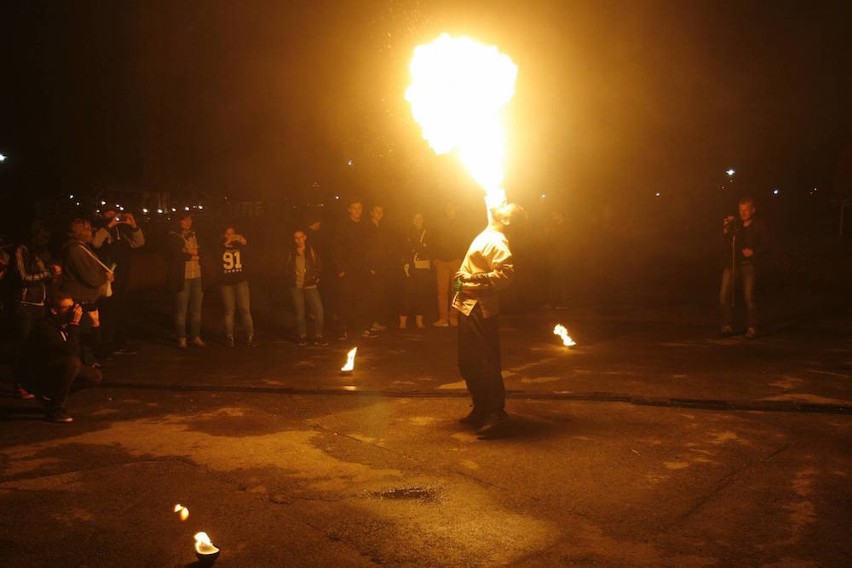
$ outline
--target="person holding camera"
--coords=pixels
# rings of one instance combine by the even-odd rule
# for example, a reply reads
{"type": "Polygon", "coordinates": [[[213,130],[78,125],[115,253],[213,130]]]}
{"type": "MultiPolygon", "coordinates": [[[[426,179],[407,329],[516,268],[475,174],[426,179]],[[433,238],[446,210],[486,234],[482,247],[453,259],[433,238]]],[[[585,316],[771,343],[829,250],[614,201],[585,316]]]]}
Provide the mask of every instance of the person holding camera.
{"type": "Polygon", "coordinates": [[[36,322],[31,333],[23,345],[16,362],[16,373],[28,390],[40,396],[45,405],[45,418],[50,421],[64,423],[72,422],[73,418],[66,413],[66,401],[72,389],[97,385],[103,380],[100,369],[82,364],[79,340],[79,329],[84,310],[69,294],[57,293],[49,299],[47,316],[36,322]]]}
{"type": "Polygon", "coordinates": [[[224,321],[226,337],[226,346],[235,347],[234,328],[235,312],[238,308],[243,328],[247,336],[246,343],[249,347],[254,347],[254,332],[253,321],[250,309],[250,291],[245,269],[244,248],[247,244],[247,240],[242,235],[238,234],[235,227],[227,226],[222,236],[223,240],[219,267],[220,289],[224,307],[224,321]]]}
{"type": "Polygon", "coordinates": [[[762,220],[754,215],[757,211],[753,197],[743,197],[738,204],[738,216],[730,215],[723,218],[723,266],[720,290],[721,332],[724,337],[734,335],[734,311],[737,287],[741,286],[746,312],[746,338],[753,339],[757,336],[758,316],[755,294],[759,266],[766,252],[768,243],[767,230],[762,220]]]}
{"type": "Polygon", "coordinates": [[[85,219],[77,218],[70,223],[68,234],[69,239],[64,246],[65,255],[61,290],[73,298],[75,302],[81,305],[85,316],[82,324],[85,330],[82,355],[84,364],[96,365],[94,353],[100,347],[100,316],[97,302],[103,296],[111,294],[111,283],[114,279],[113,273],[95,254],[91,248],[93,233],[91,222],[85,219]]]}
{"type": "Polygon", "coordinates": [[[132,353],[127,341],[126,329],[123,324],[127,319],[127,295],[132,258],[131,250],[141,248],[145,243],[144,233],[138,225],[132,213],[120,212],[113,208],[108,207],[101,213],[101,226],[96,230],[92,240],[92,245],[102,262],[108,266],[114,266],[113,270],[115,278],[112,284],[112,295],[100,299],[98,303],[102,321],[102,335],[103,351],[124,354],[132,353]]]}
{"type": "Polygon", "coordinates": [[[203,299],[202,272],[200,261],[200,248],[197,236],[193,228],[193,215],[188,212],[181,212],[178,217],[178,231],[169,232],[166,288],[174,294],[174,323],[179,349],[186,350],[188,346],[187,337],[187,318],[189,318],[189,331],[192,345],[204,349],[207,345],[201,338],[202,305],[203,299]]]}

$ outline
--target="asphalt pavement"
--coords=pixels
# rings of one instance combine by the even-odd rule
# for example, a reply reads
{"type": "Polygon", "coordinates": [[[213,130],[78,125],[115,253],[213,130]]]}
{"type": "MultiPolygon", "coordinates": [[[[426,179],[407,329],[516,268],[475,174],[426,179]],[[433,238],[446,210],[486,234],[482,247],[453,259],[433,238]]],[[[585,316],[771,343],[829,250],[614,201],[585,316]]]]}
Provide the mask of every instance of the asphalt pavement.
{"type": "Polygon", "coordinates": [[[852,472],[852,325],[845,310],[829,309],[775,323],[757,340],[718,337],[713,307],[691,304],[654,306],[635,304],[509,314],[502,321],[504,371],[512,419],[504,438],[485,441],[456,421],[468,411],[467,394],[456,369],[455,329],[386,330],[379,338],[300,348],[279,332],[259,333],[260,346],[226,348],[211,328],[207,349],[176,350],[167,334],[145,336],[136,353],[105,360],[103,386],[74,394],[69,407],[73,424],[45,423],[35,402],[0,398],[0,566],[187,566],[196,562],[192,535],[204,530],[221,550],[218,566],[851,566],[852,472]],[[578,345],[565,348],[552,330],[563,323],[578,345]],[[358,346],[353,373],[340,373],[348,350],[358,346]],[[178,502],[190,510],[185,522],[173,510],[178,502]]]}

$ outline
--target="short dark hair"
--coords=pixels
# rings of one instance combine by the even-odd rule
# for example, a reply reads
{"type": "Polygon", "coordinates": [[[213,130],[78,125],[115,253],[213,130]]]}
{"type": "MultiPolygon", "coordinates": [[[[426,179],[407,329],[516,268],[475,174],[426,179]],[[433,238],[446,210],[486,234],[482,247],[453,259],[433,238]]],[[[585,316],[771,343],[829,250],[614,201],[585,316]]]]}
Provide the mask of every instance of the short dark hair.
{"type": "Polygon", "coordinates": [[[495,221],[499,221],[505,225],[512,225],[524,221],[527,217],[527,213],[519,204],[510,203],[501,206],[492,210],[492,214],[495,221]]]}
{"type": "Polygon", "coordinates": [[[61,307],[61,303],[66,300],[73,300],[72,296],[64,292],[60,291],[56,291],[51,294],[48,299],[48,304],[50,309],[58,311],[61,307]]]}

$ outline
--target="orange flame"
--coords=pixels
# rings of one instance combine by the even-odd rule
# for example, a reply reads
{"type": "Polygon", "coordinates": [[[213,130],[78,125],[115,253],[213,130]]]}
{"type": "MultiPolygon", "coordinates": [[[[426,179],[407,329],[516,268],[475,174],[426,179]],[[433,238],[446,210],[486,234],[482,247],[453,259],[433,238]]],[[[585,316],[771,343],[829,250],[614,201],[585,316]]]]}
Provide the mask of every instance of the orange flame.
{"type": "Polygon", "coordinates": [[[485,192],[489,209],[505,204],[505,193],[502,188],[507,137],[503,110],[512,98],[518,69],[509,56],[499,52],[496,46],[485,46],[468,37],[455,38],[443,33],[434,42],[416,47],[410,64],[411,82],[405,94],[415,119],[422,128],[423,136],[438,155],[445,154],[455,150],[469,173],[485,192]]]}
{"type": "Polygon", "coordinates": [[[180,504],[176,504],[174,508],[174,512],[179,514],[181,521],[186,521],[189,515],[188,508],[180,504]]]}
{"type": "Polygon", "coordinates": [[[355,358],[357,351],[357,347],[353,347],[347,354],[347,359],[345,365],[341,369],[342,372],[351,372],[354,368],[354,364],[355,358]]]}
{"type": "Polygon", "coordinates": [[[195,543],[195,549],[198,554],[207,555],[218,553],[220,548],[215,547],[212,543],[206,532],[199,532],[194,535],[195,543]]]}
{"type": "Polygon", "coordinates": [[[553,330],[553,334],[561,337],[564,346],[569,347],[576,345],[576,344],[568,334],[567,330],[562,324],[557,324],[553,330]]]}

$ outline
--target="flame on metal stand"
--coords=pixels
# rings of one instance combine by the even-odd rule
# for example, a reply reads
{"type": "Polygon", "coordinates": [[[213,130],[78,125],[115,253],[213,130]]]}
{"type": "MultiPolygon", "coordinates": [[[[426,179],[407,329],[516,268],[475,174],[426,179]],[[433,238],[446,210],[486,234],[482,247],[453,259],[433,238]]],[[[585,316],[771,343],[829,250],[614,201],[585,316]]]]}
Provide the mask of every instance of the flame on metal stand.
{"type": "Polygon", "coordinates": [[[411,82],[405,94],[415,119],[421,127],[425,138],[436,153],[440,155],[455,151],[470,174],[486,193],[486,206],[491,220],[491,210],[506,203],[503,187],[507,138],[503,111],[513,96],[518,69],[510,57],[500,52],[496,46],[485,46],[468,37],[452,37],[446,33],[431,42],[416,48],[410,64],[411,82]]]}
{"type": "Polygon", "coordinates": [[[174,508],[174,512],[179,514],[181,521],[186,521],[189,515],[188,508],[180,504],[176,504],[174,508]]]}
{"type": "Polygon", "coordinates": [[[562,324],[557,324],[553,330],[553,334],[559,336],[562,340],[564,346],[569,347],[577,345],[568,334],[567,330],[562,324]]]}
{"type": "Polygon", "coordinates": [[[354,364],[355,358],[357,351],[357,347],[353,347],[347,354],[347,359],[345,365],[341,368],[341,372],[348,373],[352,372],[354,369],[354,364]]]}

